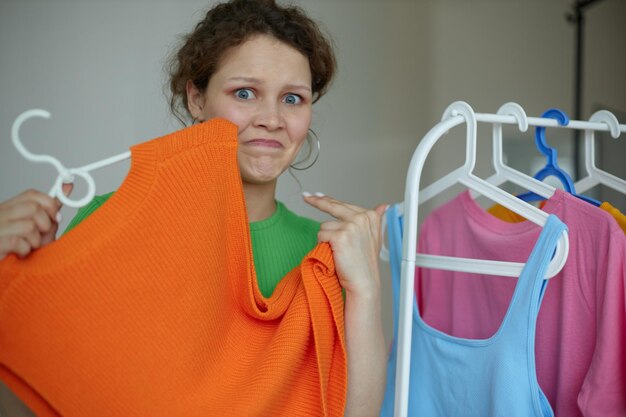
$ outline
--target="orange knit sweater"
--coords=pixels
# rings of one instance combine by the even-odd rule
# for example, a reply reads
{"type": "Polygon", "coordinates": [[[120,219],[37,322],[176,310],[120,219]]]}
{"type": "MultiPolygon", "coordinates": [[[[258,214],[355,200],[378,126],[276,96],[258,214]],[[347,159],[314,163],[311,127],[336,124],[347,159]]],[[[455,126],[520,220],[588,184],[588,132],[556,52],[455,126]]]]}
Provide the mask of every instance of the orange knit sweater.
{"type": "Polygon", "coordinates": [[[22,261],[12,255],[0,262],[0,378],[40,416],[166,416],[170,417],[221,416],[342,416],[345,404],[347,378],[342,293],[335,274],[330,247],[321,243],[280,282],[271,298],[264,298],[258,289],[252,259],[249,231],[237,161],[237,127],[226,121],[215,119],[133,147],[130,173],[114,196],[76,229],[22,261]]]}

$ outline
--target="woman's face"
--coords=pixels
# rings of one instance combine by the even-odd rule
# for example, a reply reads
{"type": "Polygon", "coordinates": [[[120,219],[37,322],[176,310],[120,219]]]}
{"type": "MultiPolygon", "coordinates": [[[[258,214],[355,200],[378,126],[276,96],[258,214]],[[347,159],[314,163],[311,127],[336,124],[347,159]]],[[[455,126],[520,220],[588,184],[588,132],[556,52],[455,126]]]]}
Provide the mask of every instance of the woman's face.
{"type": "Polygon", "coordinates": [[[269,36],[260,35],[251,38],[242,44],[227,51],[221,59],[217,70],[210,79],[206,91],[195,99],[189,97],[190,109],[195,117],[205,120],[216,117],[227,119],[239,126],[238,135],[239,144],[238,161],[243,183],[261,184],[275,181],[293,162],[306,138],[312,115],[312,79],[308,59],[296,49],[269,36]],[[193,107],[199,105],[194,115],[193,107]]]}

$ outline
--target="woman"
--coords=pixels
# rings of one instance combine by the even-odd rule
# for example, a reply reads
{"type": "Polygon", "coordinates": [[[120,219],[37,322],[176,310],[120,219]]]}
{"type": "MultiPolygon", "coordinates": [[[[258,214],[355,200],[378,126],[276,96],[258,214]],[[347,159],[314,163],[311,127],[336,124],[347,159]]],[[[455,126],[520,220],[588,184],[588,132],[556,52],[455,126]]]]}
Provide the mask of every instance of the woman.
{"type": "MultiPolygon", "coordinates": [[[[177,116],[199,123],[218,116],[238,125],[238,157],[259,285],[263,294],[269,296],[282,276],[298,264],[304,255],[318,242],[328,242],[331,246],[340,283],[345,292],[345,332],[348,363],[348,385],[345,415],[356,416],[378,415],[385,384],[385,350],[380,311],[380,280],[377,261],[380,244],[380,222],[384,206],[369,211],[322,195],[304,193],[304,201],[336,219],[322,224],[295,215],[274,198],[279,176],[293,164],[309,134],[312,116],[312,106],[326,91],[334,75],[335,61],[331,46],[314,23],[298,8],[280,6],[271,1],[234,0],[215,6],[187,37],[171,62],[171,108],[177,116]],[[285,264],[274,265],[270,260],[278,251],[285,264]]],[[[60,203],[41,193],[28,191],[0,205],[0,259],[10,253],[26,256],[29,252],[54,240],[60,203]]],[[[101,196],[81,211],[69,227],[73,227],[105,201],[108,196],[101,196]]]]}

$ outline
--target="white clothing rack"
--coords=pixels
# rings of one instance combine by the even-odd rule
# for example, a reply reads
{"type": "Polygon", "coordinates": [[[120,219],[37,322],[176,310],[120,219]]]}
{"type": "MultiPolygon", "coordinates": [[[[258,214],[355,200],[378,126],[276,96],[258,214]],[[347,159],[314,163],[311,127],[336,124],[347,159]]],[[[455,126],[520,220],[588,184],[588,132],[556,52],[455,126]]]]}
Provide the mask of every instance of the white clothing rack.
{"type": "MultiPolygon", "coordinates": [[[[626,125],[619,125],[605,114],[601,116],[594,115],[590,121],[571,120],[567,125],[560,125],[557,120],[549,118],[527,117],[519,105],[510,103],[502,107],[498,114],[475,113],[467,103],[455,102],[446,109],[441,122],[434,126],[422,139],[413,154],[407,174],[403,211],[404,215],[404,222],[399,310],[394,417],[406,417],[408,409],[408,397],[412,327],[412,308],[414,300],[414,279],[416,266],[449,270],[508,276],[520,276],[522,264],[417,254],[416,250],[418,230],[418,205],[456,183],[461,183],[483,195],[538,224],[544,225],[547,214],[499,189],[487,181],[478,178],[472,174],[476,155],[476,122],[494,123],[494,132],[504,124],[518,125],[524,131],[529,125],[536,126],[583,130],[587,132],[608,131],[615,137],[621,132],[626,132],[626,125]],[[464,122],[467,124],[466,164],[420,191],[419,186],[422,171],[427,155],[438,140],[452,128],[464,122]]],[[[548,272],[548,277],[556,275],[564,265],[568,250],[567,234],[563,234],[548,272]]],[[[527,187],[535,185],[536,181],[523,180],[520,184],[527,187]]],[[[544,188],[542,195],[552,194],[550,188],[544,188]]],[[[502,169],[501,158],[495,170],[502,169]]],[[[497,178],[495,182],[502,183],[501,179],[497,178]]],[[[590,170],[589,175],[596,174],[590,170]]]]}

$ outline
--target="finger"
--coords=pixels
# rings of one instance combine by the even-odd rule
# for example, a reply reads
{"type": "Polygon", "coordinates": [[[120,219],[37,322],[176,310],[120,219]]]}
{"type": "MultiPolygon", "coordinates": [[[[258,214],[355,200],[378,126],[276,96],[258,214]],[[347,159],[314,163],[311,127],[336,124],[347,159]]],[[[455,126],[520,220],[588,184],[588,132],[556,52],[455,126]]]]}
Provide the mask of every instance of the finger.
{"type": "Polygon", "coordinates": [[[330,231],[331,230],[340,230],[343,226],[341,222],[335,221],[327,221],[320,224],[320,230],[326,230],[330,231]]]}
{"type": "Polygon", "coordinates": [[[40,209],[41,210],[36,211],[32,218],[36,225],[40,233],[46,233],[50,231],[54,223],[47,214],[46,212],[40,209]]]}
{"type": "Polygon", "coordinates": [[[318,192],[313,194],[306,192],[301,193],[305,199],[312,202],[321,200],[322,201],[326,201],[331,202],[337,204],[341,204],[356,211],[361,211],[366,210],[363,208],[332,197],[318,192]]]}
{"type": "Polygon", "coordinates": [[[374,209],[378,215],[382,217],[386,211],[389,206],[388,204],[380,204],[374,209]]]}
{"type": "Polygon", "coordinates": [[[43,208],[51,219],[54,220],[58,211],[62,204],[56,199],[49,196],[39,191],[33,190],[32,189],[24,192],[13,198],[4,204],[8,207],[12,207],[35,203],[43,208]]]}
{"type": "MultiPolygon", "coordinates": [[[[64,196],[69,196],[73,190],[74,184],[72,183],[62,183],[61,188],[61,190],[64,196]]],[[[59,198],[55,196],[54,200],[58,206],[57,213],[62,208],[63,204],[59,198]]],[[[58,215],[57,214],[55,218],[58,222],[58,215]]]]}
{"type": "Polygon", "coordinates": [[[20,220],[26,220],[30,219],[35,220],[40,227],[42,231],[47,231],[50,227],[50,223],[56,218],[56,214],[59,211],[53,211],[53,217],[50,217],[50,212],[36,201],[25,201],[18,204],[11,206],[7,209],[3,210],[1,217],[3,222],[10,222],[20,220]]]}
{"type": "Polygon", "coordinates": [[[74,183],[63,183],[62,186],[62,191],[65,196],[69,196],[73,190],[74,183]]]}
{"type": "Polygon", "coordinates": [[[318,233],[317,238],[318,236],[318,242],[326,242],[330,243],[332,242],[336,244],[337,243],[336,241],[338,234],[335,230],[320,230],[318,233]]]}
{"type": "Polygon", "coordinates": [[[6,238],[0,238],[0,260],[10,253],[15,253],[20,257],[24,257],[30,253],[32,249],[28,242],[24,239],[18,236],[13,236],[6,238]]]}
{"type": "Polygon", "coordinates": [[[17,244],[14,240],[15,237],[25,240],[31,248],[38,248],[41,243],[41,235],[36,224],[33,220],[27,219],[29,220],[20,220],[11,222],[3,227],[0,233],[0,240],[7,241],[17,244]]]}
{"type": "Polygon", "coordinates": [[[304,196],[305,202],[318,209],[340,220],[347,220],[354,216],[355,214],[364,212],[366,210],[360,207],[336,200],[326,196],[321,197],[319,196],[304,196]]]}
{"type": "Polygon", "coordinates": [[[332,248],[334,253],[337,250],[350,250],[355,248],[355,246],[359,246],[359,238],[355,236],[347,230],[342,229],[340,230],[320,230],[318,233],[318,242],[326,242],[330,243],[332,248]]]}
{"type": "Polygon", "coordinates": [[[43,246],[47,245],[52,242],[56,239],[56,234],[58,230],[58,223],[53,223],[53,225],[49,232],[43,234],[41,237],[41,246],[43,246]]]}
{"type": "Polygon", "coordinates": [[[54,203],[54,199],[48,195],[40,191],[32,189],[29,189],[10,199],[4,204],[11,205],[22,203],[29,201],[35,201],[43,205],[50,205],[54,203]]]}
{"type": "Polygon", "coordinates": [[[317,193],[313,196],[319,199],[322,199],[322,201],[328,201],[334,204],[342,205],[356,212],[362,212],[368,210],[364,208],[347,202],[342,200],[339,200],[333,197],[325,195],[321,193],[317,193]]]}

